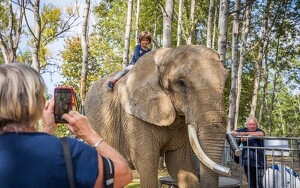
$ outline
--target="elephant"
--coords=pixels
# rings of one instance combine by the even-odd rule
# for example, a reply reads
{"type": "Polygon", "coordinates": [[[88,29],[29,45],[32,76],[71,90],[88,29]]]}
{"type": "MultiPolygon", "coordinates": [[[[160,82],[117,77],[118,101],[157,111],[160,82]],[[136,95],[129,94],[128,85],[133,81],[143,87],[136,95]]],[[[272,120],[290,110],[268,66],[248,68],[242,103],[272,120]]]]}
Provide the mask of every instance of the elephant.
{"type": "Polygon", "coordinates": [[[107,89],[107,84],[113,75],[106,76],[93,83],[89,89],[85,101],[85,112],[91,123],[99,134],[125,157],[132,162],[140,177],[141,187],[158,187],[158,167],[159,157],[164,154],[167,171],[180,187],[218,187],[219,175],[230,175],[230,169],[220,165],[224,148],[226,133],[226,121],[224,109],[224,96],[223,92],[228,73],[222,64],[216,51],[201,45],[184,45],[174,48],[161,48],[150,52],[141,57],[129,72],[116,83],[112,92],[107,89]],[[196,170],[193,158],[195,154],[200,160],[200,175],[196,170]]]}

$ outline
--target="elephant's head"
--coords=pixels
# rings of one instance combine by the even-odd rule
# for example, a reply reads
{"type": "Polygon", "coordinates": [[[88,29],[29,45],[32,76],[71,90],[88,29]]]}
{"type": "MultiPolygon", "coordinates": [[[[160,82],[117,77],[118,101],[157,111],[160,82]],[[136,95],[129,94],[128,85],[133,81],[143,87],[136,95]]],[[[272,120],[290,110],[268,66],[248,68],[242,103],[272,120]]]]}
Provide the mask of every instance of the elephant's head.
{"type": "Polygon", "coordinates": [[[168,126],[172,124],[176,116],[185,116],[186,125],[189,125],[190,142],[195,154],[200,158],[201,164],[201,184],[205,187],[210,187],[213,182],[209,182],[207,186],[204,180],[210,177],[215,177],[214,182],[218,182],[216,173],[222,174],[226,174],[230,173],[228,168],[218,165],[221,161],[226,132],[226,126],[223,103],[223,90],[227,76],[227,72],[222,65],[216,52],[203,46],[187,45],[189,46],[181,46],[174,49],[160,49],[149,53],[143,56],[132,69],[128,75],[127,79],[120,80],[120,82],[127,82],[118,87],[119,93],[122,93],[121,100],[122,105],[127,113],[131,114],[143,120],[159,126],[168,126]]]}

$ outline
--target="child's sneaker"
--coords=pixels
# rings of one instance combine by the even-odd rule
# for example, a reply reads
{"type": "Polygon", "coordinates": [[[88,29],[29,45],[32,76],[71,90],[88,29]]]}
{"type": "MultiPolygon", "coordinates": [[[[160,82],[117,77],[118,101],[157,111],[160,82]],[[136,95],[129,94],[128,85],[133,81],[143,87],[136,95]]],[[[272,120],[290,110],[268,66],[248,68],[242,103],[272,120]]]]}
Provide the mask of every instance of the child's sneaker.
{"type": "Polygon", "coordinates": [[[109,81],[107,86],[109,90],[113,90],[114,84],[114,82],[110,81],[109,81]]]}

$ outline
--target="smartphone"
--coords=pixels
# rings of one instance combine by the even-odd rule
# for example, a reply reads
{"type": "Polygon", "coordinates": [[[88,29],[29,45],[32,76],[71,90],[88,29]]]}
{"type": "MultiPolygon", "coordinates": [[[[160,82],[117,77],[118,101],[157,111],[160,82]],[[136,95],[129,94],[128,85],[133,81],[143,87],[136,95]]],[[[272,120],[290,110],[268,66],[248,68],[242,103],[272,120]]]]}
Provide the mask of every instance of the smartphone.
{"type": "Polygon", "coordinates": [[[54,99],[55,103],[54,110],[55,122],[58,123],[66,123],[67,121],[62,118],[62,115],[66,113],[70,113],[68,112],[71,111],[73,107],[73,101],[74,91],[72,87],[56,87],[54,90],[54,99]]]}

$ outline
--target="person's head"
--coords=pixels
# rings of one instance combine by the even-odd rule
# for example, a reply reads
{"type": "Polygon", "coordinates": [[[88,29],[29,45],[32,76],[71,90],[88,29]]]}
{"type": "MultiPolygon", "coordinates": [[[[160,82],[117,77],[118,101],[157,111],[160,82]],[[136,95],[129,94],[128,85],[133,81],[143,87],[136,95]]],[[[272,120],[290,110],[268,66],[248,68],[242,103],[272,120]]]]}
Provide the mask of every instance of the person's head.
{"type": "Polygon", "coordinates": [[[257,119],[256,118],[251,116],[252,117],[248,117],[246,120],[246,126],[249,132],[250,131],[256,131],[256,130],[258,127],[257,119]]]}
{"type": "Polygon", "coordinates": [[[139,43],[142,44],[143,42],[147,42],[147,45],[151,43],[152,39],[152,34],[150,32],[146,31],[142,31],[139,35],[139,43]]]}
{"type": "Polygon", "coordinates": [[[0,132],[2,132],[4,126],[8,124],[19,124],[32,125],[38,121],[41,118],[45,104],[45,100],[44,96],[45,86],[44,82],[40,74],[35,70],[31,67],[27,65],[19,63],[10,63],[6,64],[0,65],[0,126],[0,132]]]}

